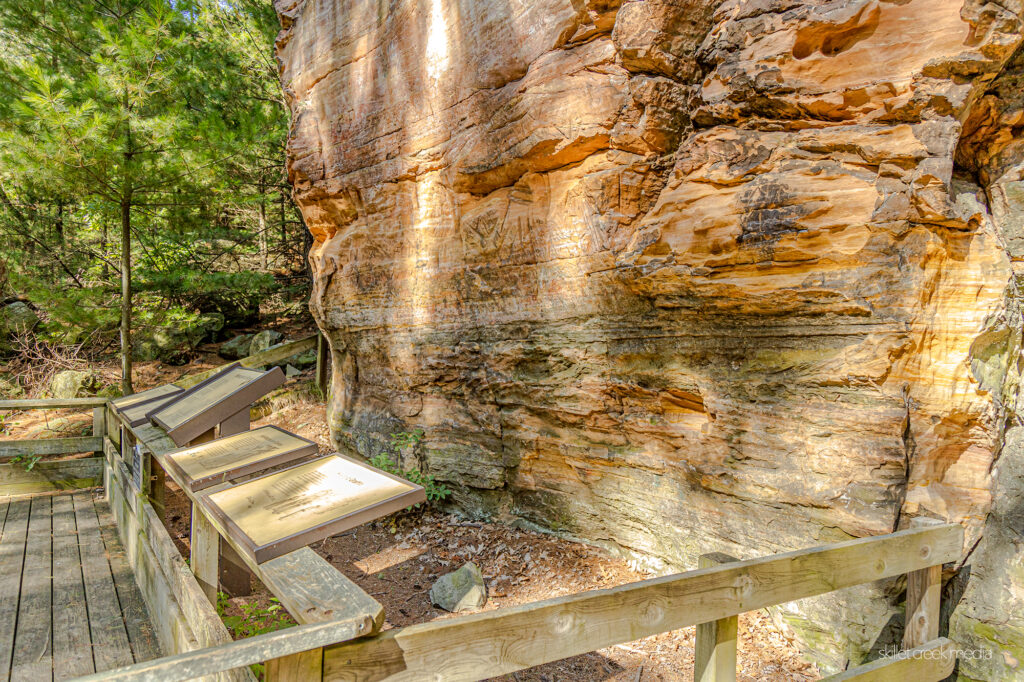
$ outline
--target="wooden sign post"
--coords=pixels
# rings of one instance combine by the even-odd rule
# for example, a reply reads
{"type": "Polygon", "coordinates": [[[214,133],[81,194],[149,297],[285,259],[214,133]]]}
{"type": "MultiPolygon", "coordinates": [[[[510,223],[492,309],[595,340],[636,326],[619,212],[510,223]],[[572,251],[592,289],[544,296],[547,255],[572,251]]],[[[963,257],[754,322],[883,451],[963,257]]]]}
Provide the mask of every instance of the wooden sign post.
{"type": "Polygon", "coordinates": [[[227,530],[256,563],[261,563],[362,524],[426,500],[425,489],[406,480],[341,455],[330,455],[199,497],[201,504],[221,521],[227,530]]]}

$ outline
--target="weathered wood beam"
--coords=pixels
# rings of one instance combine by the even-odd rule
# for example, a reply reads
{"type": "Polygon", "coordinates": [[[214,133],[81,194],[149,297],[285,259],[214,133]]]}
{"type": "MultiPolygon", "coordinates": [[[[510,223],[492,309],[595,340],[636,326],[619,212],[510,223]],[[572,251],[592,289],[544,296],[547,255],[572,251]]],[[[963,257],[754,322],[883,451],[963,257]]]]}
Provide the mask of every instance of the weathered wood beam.
{"type": "Polygon", "coordinates": [[[89,408],[105,406],[108,402],[109,398],[91,397],[89,398],[57,399],[30,399],[0,400],[0,410],[56,409],[73,408],[89,408]]]}
{"type": "Polygon", "coordinates": [[[930,528],[915,529],[718,566],[519,606],[387,631],[376,637],[324,649],[324,679],[349,681],[439,679],[449,682],[485,679],[621,643],[905,573],[936,564],[960,559],[964,529],[957,524],[930,528]]]}
{"type": "Polygon", "coordinates": [[[298,626],[213,647],[179,654],[78,678],[76,682],[178,682],[246,666],[277,657],[286,656],[318,648],[330,643],[350,640],[368,633],[373,626],[370,618],[360,617],[298,626]]]}
{"type": "MultiPolygon", "coordinates": [[[[311,335],[300,340],[278,345],[242,359],[237,362],[244,367],[251,368],[261,368],[289,357],[315,348],[317,344],[317,335],[311,335]]],[[[187,389],[223,370],[225,366],[186,376],[174,381],[175,384],[187,389]]]]}
{"type": "Polygon", "coordinates": [[[103,479],[103,458],[90,458],[52,462],[39,462],[29,471],[19,464],[0,464],[0,497],[53,491],[81,489],[101,486],[103,479]]]}
{"type": "MultiPolygon", "coordinates": [[[[698,625],[695,638],[694,675],[695,682],[736,682],[738,619],[738,615],[725,618],[698,625]]],[[[706,568],[739,561],[735,557],[717,552],[701,555],[698,559],[698,568],[706,568]]]]}
{"type": "Polygon", "coordinates": [[[28,440],[0,441],[0,463],[17,456],[39,456],[93,452],[102,451],[103,437],[91,436],[80,437],[28,440]]]}
{"type": "Polygon", "coordinates": [[[893,657],[885,657],[826,678],[821,682],[937,682],[946,678],[953,672],[956,660],[956,652],[953,643],[945,638],[939,638],[912,649],[904,651],[893,657]]]}

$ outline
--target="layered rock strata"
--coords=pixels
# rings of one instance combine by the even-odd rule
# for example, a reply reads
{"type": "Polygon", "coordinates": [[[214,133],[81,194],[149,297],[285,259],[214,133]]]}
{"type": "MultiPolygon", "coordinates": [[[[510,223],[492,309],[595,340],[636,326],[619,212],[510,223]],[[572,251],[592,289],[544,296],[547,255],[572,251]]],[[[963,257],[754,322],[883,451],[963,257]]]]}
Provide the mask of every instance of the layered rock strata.
{"type": "MultiPolygon", "coordinates": [[[[1019,78],[1022,7],[1019,0],[408,0],[276,0],[283,27],[277,50],[294,121],[287,151],[295,198],[314,237],[312,310],[333,351],[332,432],[340,447],[368,456],[381,450],[391,433],[423,428],[427,436],[405,459],[455,488],[457,505],[470,513],[517,519],[612,547],[667,567],[692,567],[701,552],[719,550],[745,557],[891,531],[919,516],[952,520],[968,528],[963,562],[973,574],[952,624],[961,641],[994,652],[988,668],[961,666],[964,676],[1024,675],[1020,622],[1001,633],[1008,609],[1024,610],[1019,527],[1024,452],[1014,419],[1021,323],[1014,264],[1023,256],[1019,78]]],[[[898,584],[858,589],[779,611],[826,669],[862,661],[899,611],[898,584]]]]}

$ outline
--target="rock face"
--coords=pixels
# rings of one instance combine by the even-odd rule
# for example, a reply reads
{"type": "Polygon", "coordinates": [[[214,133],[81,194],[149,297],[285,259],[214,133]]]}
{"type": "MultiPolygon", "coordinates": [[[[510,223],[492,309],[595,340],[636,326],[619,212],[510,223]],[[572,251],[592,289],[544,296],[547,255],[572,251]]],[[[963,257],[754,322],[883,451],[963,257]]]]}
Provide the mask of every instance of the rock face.
{"type": "MultiPolygon", "coordinates": [[[[467,512],[521,519],[677,568],[692,568],[699,553],[720,550],[743,558],[898,529],[918,515],[964,523],[972,578],[953,620],[953,633],[992,651],[1007,675],[1024,674],[998,630],[1008,611],[1024,612],[1021,545],[991,547],[987,537],[1013,537],[1014,509],[1000,511],[1000,494],[1019,494],[1024,449],[1003,448],[1016,406],[1020,328],[1017,264],[1024,255],[1019,93],[1022,4],[1017,0],[401,0],[276,0],[283,27],[277,50],[294,120],[288,150],[293,192],[314,237],[312,310],[333,352],[332,431],[340,447],[373,456],[394,432],[425,429],[419,465],[455,488],[457,501],[467,512]],[[982,596],[988,585],[1001,585],[1000,601],[982,596]]],[[[900,605],[890,586],[859,589],[779,610],[827,669],[862,660],[900,605]]],[[[989,675],[964,664],[964,675],[989,675]]]]}

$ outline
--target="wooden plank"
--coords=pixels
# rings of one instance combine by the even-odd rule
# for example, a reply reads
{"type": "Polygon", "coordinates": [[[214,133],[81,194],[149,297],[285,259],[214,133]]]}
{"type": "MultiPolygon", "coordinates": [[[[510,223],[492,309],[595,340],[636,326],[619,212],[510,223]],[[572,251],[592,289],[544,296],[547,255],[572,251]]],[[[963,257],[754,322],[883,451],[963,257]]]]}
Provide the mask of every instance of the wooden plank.
{"type": "MultiPolygon", "coordinates": [[[[370,615],[378,629],[384,622],[384,609],[379,603],[311,549],[306,547],[258,566],[243,555],[247,565],[262,583],[272,591],[284,607],[300,624],[332,620],[345,616],[370,615]]],[[[132,433],[159,459],[167,453],[177,448],[176,444],[160,430],[150,424],[131,428],[132,433]]],[[[196,496],[183,485],[184,480],[174,480],[194,502],[196,496]]],[[[209,518],[222,537],[226,535],[225,530],[216,519],[209,518]]],[[[239,547],[234,545],[229,537],[225,539],[238,551],[239,547]]]]}
{"type": "Polygon", "coordinates": [[[939,682],[952,674],[956,661],[956,651],[952,642],[945,638],[939,638],[920,646],[903,652],[893,657],[886,657],[823,679],[823,682],[939,682]]]}
{"type": "Polygon", "coordinates": [[[99,527],[98,520],[91,495],[86,492],[73,495],[76,517],[86,598],[88,609],[94,661],[96,670],[102,671],[129,664],[133,662],[131,649],[99,527]]]}
{"type": "Polygon", "coordinates": [[[189,565],[199,585],[212,605],[216,605],[219,579],[220,536],[216,529],[209,523],[197,504],[193,501],[191,516],[191,549],[189,565]]]}
{"type": "MultiPolygon", "coordinates": [[[[125,499],[115,472],[115,485],[111,487],[111,510],[117,522],[117,528],[139,586],[150,612],[160,615],[153,623],[163,650],[172,653],[186,652],[230,642],[232,637],[202,591],[152,507],[141,494],[135,495],[134,506],[125,499]],[[133,507],[138,509],[138,515],[132,512],[133,507]]],[[[214,679],[224,682],[256,682],[250,670],[243,668],[217,674],[214,679]]]]}
{"type": "MultiPolygon", "coordinates": [[[[736,678],[738,615],[696,625],[694,680],[698,682],[735,682],[736,678]]],[[[708,568],[738,561],[735,557],[716,552],[702,555],[698,559],[698,568],[708,568]]]]}
{"type": "MultiPolygon", "coordinates": [[[[903,639],[904,649],[911,649],[937,639],[939,634],[942,578],[942,568],[940,564],[913,571],[907,574],[907,593],[905,609],[905,627],[903,639]]],[[[931,519],[922,518],[911,521],[911,527],[922,527],[935,526],[937,522],[931,519]]]]}
{"type": "Polygon", "coordinates": [[[323,659],[323,647],[313,650],[271,659],[266,661],[264,671],[264,682],[307,682],[311,680],[318,680],[322,679],[323,659]]]}
{"type": "Polygon", "coordinates": [[[416,625],[361,641],[325,648],[324,680],[402,680],[435,676],[450,682],[491,677],[656,634],[902,574],[933,564],[957,560],[962,550],[963,528],[957,525],[915,529],[745,561],[520,606],[416,625]]]}
{"type": "Polygon", "coordinates": [[[51,498],[47,496],[31,498],[31,507],[21,585],[21,592],[11,668],[11,682],[35,682],[52,679],[53,670],[52,651],[52,631],[51,572],[52,568],[51,519],[51,498]]]}
{"type": "Polygon", "coordinates": [[[152,623],[151,615],[146,606],[117,534],[115,522],[107,504],[95,504],[102,536],[109,560],[118,598],[135,662],[151,660],[161,656],[161,652],[152,623]]]}
{"type": "Polygon", "coordinates": [[[71,495],[53,497],[53,674],[55,680],[65,680],[94,672],[89,625],[73,501],[71,495]]]}
{"type": "Polygon", "coordinates": [[[87,408],[100,407],[106,405],[110,399],[97,397],[89,398],[57,399],[30,399],[0,400],[0,410],[56,409],[73,408],[87,408]]]}
{"type": "Polygon", "coordinates": [[[93,411],[93,431],[92,435],[95,437],[104,438],[106,434],[106,406],[95,407],[93,411]]]}
{"type": "Polygon", "coordinates": [[[94,436],[87,436],[83,437],[58,438],[31,440],[0,441],[0,463],[16,456],[40,456],[96,452],[101,450],[103,446],[102,439],[94,436]]]}
{"type": "Polygon", "coordinates": [[[9,501],[2,539],[0,537],[0,675],[5,675],[10,670],[14,644],[15,627],[18,615],[21,580],[22,576],[31,503],[29,498],[9,501]]]}
{"type": "MultiPolygon", "coordinates": [[[[262,368],[297,354],[305,352],[316,347],[317,335],[312,335],[303,339],[293,342],[283,344],[269,348],[259,353],[249,356],[238,361],[241,366],[248,368],[262,368]]],[[[201,382],[227,367],[223,366],[206,371],[186,376],[173,382],[185,388],[189,388],[201,382]]]]}
{"type": "Polygon", "coordinates": [[[308,623],[326,621],[338,618],[368,615],[374,623],[374,632],[383,625],[385,615],[383,606],[308,547],[269,561],[258,567],[258,577],[278,598],[281,603],[299,623],[308,623]]]}
{"type": "Polygon", "coordinates": [[[216,647],[175,655],[152,661],[82,678],[77,682],[177,682],[262,662],[266,660],[318,648],[330,643],[349,640],[365,635],[373,625],[367,617],[303,625],[236,641],[216,647]]]}
{"type": "Polygon", "coordinates": [[[19,463],[0,464],[0,496],[21,495],[44,492],[83,489],[102,485],[103,465],[103,458],[96,457],[82,459],[51,462],[38,462],[31,470],[27,470],[19,463]]]}
{"type": "MultiPolygon", "coordinates": [[[[188,600],[188,594],[178,595],[168,576],[178,573],[187,573],[189,580],[195,584],[187,567],[175,548],[173,554],[168,553],[166,566],[162,560],[163,552],[158,556],[153,547],[165,549],[165,542],[174,546],[165,530],[150,527],[133,513],[131,504],[125,497],[120,480],[121,474],[113,471],[114,484],[109,488],[111,512],[116,521],[116,528],[124,546],[127,557],[150,613],[160,614],[153,622],[162,650],[172,653],[197,649],[207,645],[230,641],[230,635],[215,613],[209,615],[220,629],[220,634],[214,634],[209,643],[200,641],[196,633],[203,633],[206,622],[201,612],[192,618],[187,617],[180,604],[188,600]]],[[[196,584],[195,591],[208,611],[213,611],[196,584]]],[[[145,502],[136,501],[142,510],[141,519],[148,519],[145,502]]]]}

